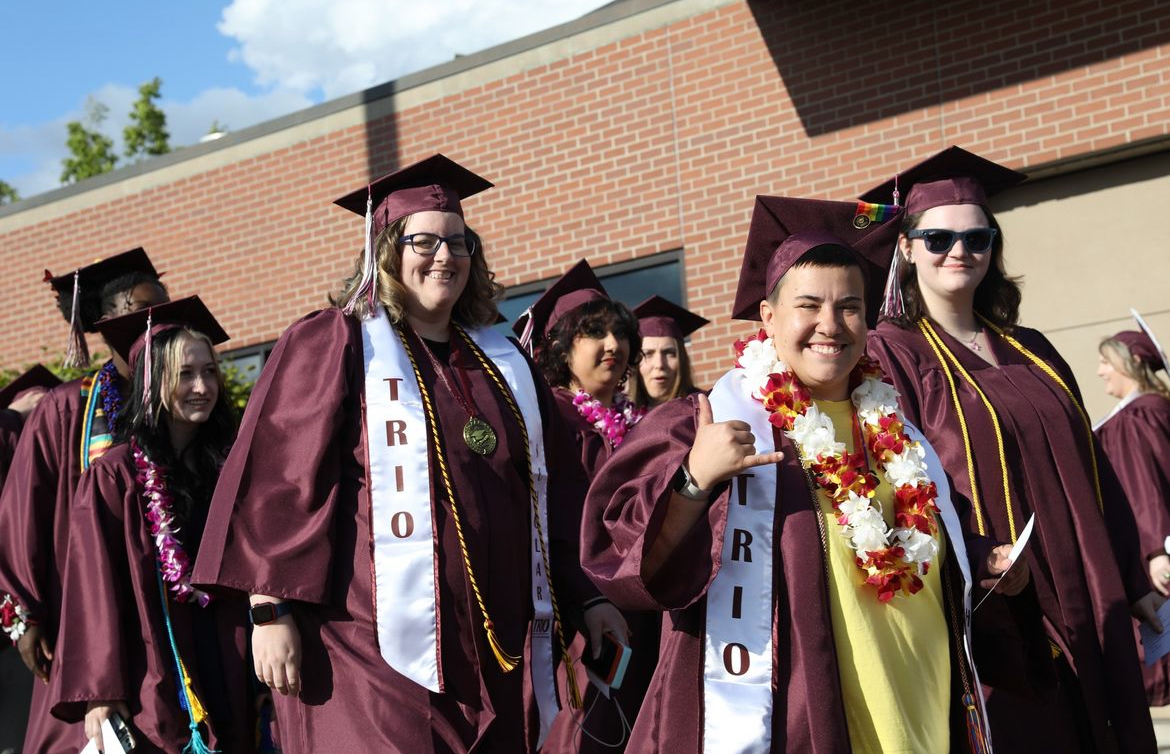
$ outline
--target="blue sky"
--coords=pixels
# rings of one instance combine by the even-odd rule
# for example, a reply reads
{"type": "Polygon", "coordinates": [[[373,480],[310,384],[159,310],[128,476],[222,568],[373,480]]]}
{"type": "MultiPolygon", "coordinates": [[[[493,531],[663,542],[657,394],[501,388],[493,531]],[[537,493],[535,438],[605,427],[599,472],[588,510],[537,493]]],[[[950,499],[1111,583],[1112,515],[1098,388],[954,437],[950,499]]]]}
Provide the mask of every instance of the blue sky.
{"type": "Polygon", "coordinates": [[[239,129],[433,65],[576,18],[605,4],[607,0],[447,0],[443,3],[414,0],[125,0],[109,4],[64,0],[54,3],[14,0],[0,5],[0,40],[5,72],[0,79],[0,179],[12,183],[25,198],[58,186],[68,120],[81,119],[88,96],[111,108],[102,130],[118,142],[138,86],[156,76],[163,80],[161,104],[168,117],[172,147],[195,143],[215,119],[233,129],[239,129]]]}

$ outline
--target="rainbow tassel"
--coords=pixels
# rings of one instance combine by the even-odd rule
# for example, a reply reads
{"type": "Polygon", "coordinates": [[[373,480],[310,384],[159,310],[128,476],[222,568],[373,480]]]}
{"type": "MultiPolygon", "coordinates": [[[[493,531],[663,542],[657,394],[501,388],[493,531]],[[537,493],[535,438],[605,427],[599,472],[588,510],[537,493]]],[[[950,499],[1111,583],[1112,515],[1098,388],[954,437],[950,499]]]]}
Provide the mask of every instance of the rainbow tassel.
{"type": "Polygon", "coordinates": [[[988,744],[978,708],[971,693],[963,695],[962,699],[965,710],[968,737],[971,753],[990,753],[991,749],[988,744]]]}

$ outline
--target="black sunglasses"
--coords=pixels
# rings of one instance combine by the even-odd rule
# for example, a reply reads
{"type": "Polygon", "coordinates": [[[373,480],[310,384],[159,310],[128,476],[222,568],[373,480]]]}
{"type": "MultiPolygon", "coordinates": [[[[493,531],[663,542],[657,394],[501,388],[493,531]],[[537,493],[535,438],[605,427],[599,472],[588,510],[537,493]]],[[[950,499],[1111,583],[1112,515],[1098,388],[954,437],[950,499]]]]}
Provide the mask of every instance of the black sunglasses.
{"type": "Polygon", "coordinates": [[[916,229],[908,232],[907,237],[911,239],[922,238],[925,246],[929,252],[940,254],[950,252],[958,238],[962,238],[965,249],[972,253],[983,253],[990,249],[997,234],[997,229],[988,227],[983,228],[975,228],[960,232],[944,229],[916,229]]]}

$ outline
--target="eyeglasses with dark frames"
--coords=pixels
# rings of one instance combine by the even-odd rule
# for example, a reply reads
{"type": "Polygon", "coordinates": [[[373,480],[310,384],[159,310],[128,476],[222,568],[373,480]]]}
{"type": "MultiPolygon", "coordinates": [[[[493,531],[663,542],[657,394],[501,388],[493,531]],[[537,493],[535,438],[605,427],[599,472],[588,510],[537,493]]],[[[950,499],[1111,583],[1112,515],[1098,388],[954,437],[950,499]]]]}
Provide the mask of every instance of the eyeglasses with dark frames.
{"type": "Polygon", "coordinates": [[[927,250],[932,253],[940,254],[949,253],[957,240],[962,238],[965,250],[972,253],[983,253],[990,250],[997,234],[997,229],[989,227],[981,227],[959,232],[946,229],[917,229],[907,232],[908,239],[922,239],[927,250]]]}
{"type": "Polygon", "coordinates": [[[452,256],[456,257],[465,258],[472,256],[477,250],[477,241],[475,236],[470,234],[460,234],[445,237],[430,233],[413,233],[399,238],[399,243],[410,247],[418,254],[425,256],[432,256],[436,254],[442,244],[446,243],[452,256]]]}

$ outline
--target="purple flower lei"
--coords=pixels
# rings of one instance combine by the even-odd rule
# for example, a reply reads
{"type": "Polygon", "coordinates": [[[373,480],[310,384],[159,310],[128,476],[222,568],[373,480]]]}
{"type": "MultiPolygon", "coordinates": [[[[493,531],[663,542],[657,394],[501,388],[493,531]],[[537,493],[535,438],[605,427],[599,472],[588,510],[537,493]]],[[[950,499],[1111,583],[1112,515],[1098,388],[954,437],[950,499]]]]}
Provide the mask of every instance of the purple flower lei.
{"type": "Polygon", "coordinates": [[[163,472],[156,464],[148,459],[144,451],[131,440],[131,448],[136,468],[136,478],[143,490],[142,494],[146,504],[146,517],[150,525],[151,535],[156,545],[157,559],[163,580],[168,582],[177,602],[189,602],[193,599],[198,601],[200,606],[206,607],[210,600],[210,595],[193,587],[190,581],[191,566],[185,550],[177,537],[178,530],[173,526],[174,521],[171,508],[173,500],[166,488],[163,472]]]}
{"type": "Polygon", "coordinates": [[[98,380],[103,410],[109,433],[113,434],[122,403],[122,399],[118,384],[118,374],[113,361],[109,361],[101,369],[98,374],[98,380]]]}
{"type": "Polygon", "coordinates": [[[617,392],[611,407],[606,407],[584,390],[578,390],[572,402],[580,415],[589,422],[616,448],[621,444],[630,427],[637,423],[645,414],[647,410],[633,406],[625,393],[617,392]]]}

